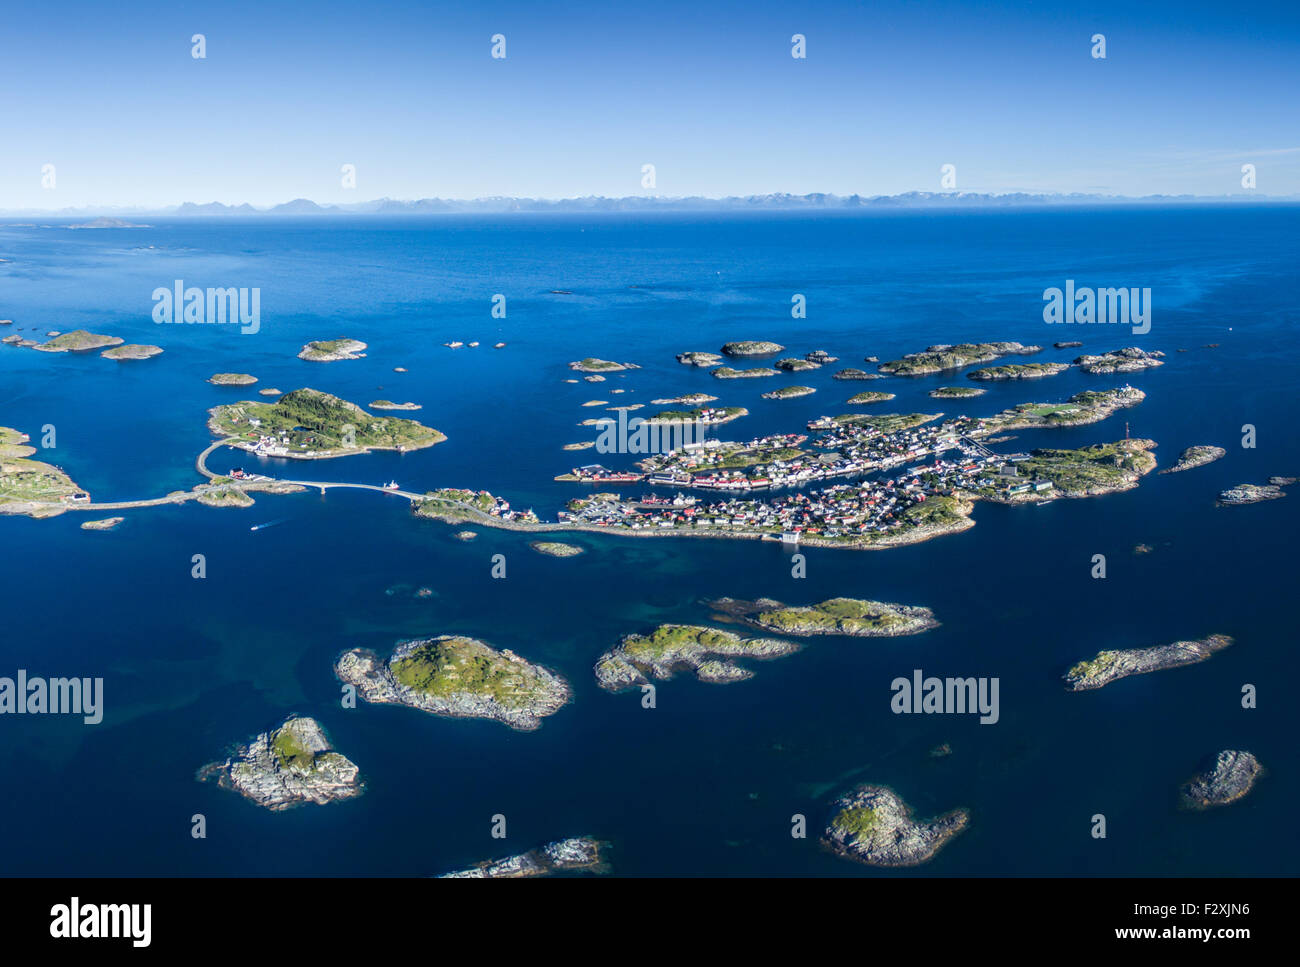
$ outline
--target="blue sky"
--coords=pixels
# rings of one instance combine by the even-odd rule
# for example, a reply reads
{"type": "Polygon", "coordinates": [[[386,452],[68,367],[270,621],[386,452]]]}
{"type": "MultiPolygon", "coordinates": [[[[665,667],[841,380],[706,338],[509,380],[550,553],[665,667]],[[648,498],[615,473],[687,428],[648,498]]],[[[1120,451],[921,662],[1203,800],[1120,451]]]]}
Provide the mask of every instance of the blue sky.
{"type": "Polygon", "coordinates": [[[1256,165],[1259,194],[1300,194],[1300,4],[992,2],[748,3],[384,3],[144,3],[10,4],[0,42],[4,151],[0,153],[0,209],[218,201],[267,205],[302,196],[325,202],[424,197],[642,195],[641,166],[654,163],[658,195],[721,195],[784,191],[877,194],[940,189],[940,168],[952,163],[960,190],[1223,194],[1241,192],[1241,165],[1256,165]],[[340,187],[340,166],[357,165],[357,189],[340,187]],[[807,36],[807,59],[789,56],[794,33],[807,36]],[[206,34],[207,58],[190,57],[193,33],[206,34]],[[1091,57],[1093,33],[1106,34],[1107,59],[1091,57]],[[491,36],[507,37],[507,58],[490,58],[491,36]],[[55,189],[40,186],[44,164],[55,164],[55,189]]]}

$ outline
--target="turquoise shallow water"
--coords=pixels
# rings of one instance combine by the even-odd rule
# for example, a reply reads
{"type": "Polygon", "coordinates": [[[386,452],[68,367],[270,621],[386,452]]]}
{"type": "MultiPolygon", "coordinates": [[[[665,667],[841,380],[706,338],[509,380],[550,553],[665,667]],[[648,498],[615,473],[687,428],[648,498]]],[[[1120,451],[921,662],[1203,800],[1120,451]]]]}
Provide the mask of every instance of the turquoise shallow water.
{"type": "Polygon", "coordinates": [[[549,517],[579,490],[550,480],[576,461],[561,445],[585,438],[583,400],[635,403],[701,389],[752,412],[727,429],[745,437],[801,426],[864,387],[830,380],[836,368],[960,340],[1084,341],[1089,352],[1135,344],[1169,353],[1165,367],[1126,378],[1069,373],[1029,384],[993,384],[975,401],[930,401],[927,390],[962,377],[889,380],[889,411],[982,412],[1131,381],[1149,394],[1142,406],[1088,427],[1021,434],[1025,445],[1076,446],[1132,434],[1157,439],[1162,466],[1194,442],[1227,446],[1226,459],[1188,474],[1148,477],[1132,492],[1041,507],[977,506],[973,530],[909,548],[870,553],[810,549],[802,582],[775,545],[576,536],[588,554],[564,561],[531,553],[525,535],[484,529],[467,545],[383,494],[339,491],[263,498],[249,511],[175,507],[130,512],[116,533],[81,532],[80,517],[0,519],[0,583],[6,615],[0,672],[105,677],[106,713],[98,727],[58,717],[0,717],[0,764],[11,873],[431,873],[582,832],[612,840],[619,873],[866,873],[788,835],[794,812],[819,827],[836,792],[862,780],[893,785],[924,815],[966,805],[973,823],[924,870],[934,873],[1295,873],[1300,863],[1284,809],[1295,798],[1292,597],[1296,498],[1228,511],[1212,507],[1218,489],[1300,470],[1294,391],[1297,212],[1289,208],[860,215],[667,216],[160,221],[150,229],[89,231],[1,226],[0,313],[25,335],[84,327],[164,346],[161,358],[128,364],[0,347],[0,425],[58,429],[56,461],[99,500],[139,498],[193,485],[207,408],[251,394],[205,383],[213,371],[246,371],[283,390],[308,385],[363,403],[379,397],[423,403],[417,418],[448,433],[448,442],[410,455],[379,454],[311,465],[313,475],[369,483],[487,488],[549,517]],[[665,621],[706,620],[701,598],[770,596],[802,604],[841,594],[928,605],[944,624],[926,635],[890,640],[817,639],[741,684],[711,687],[683,677],[659,687],[657,709],[597,689],[589,668],[621,635],[665,621]],[[380,706],[340,709],[330,663],[343,648],[448,632],[471,634],[556,668],[574,685],[575,701],[533,734],[380,706]],[[364,773],[369,790],[357,801],[272,815],[192,777],[195,768],[292,711],[316,716],[364,773]],[[773,338],[799,353],[824,347],[840,364],[781,380],[817,386],[811,398],[763,402],[766,381],[722,383],[675,363],[675,353],[747,338],[773,338]],[[1219,631],[1239,644],[1198,667],[1132,679],[1080,696],[1059,688],[1063,667],[1104,647],[1140,647],[1219,631]],[[1151,286],[1155,309],[1151,334],[1043,325],[1041,291],[1072,277],[1082,284],[1151,286]],[[262,331],[154,325],[149,292],[180,278],[191,284],[262,287],[262,331]],[[889,681],[910,671],[1001,679],[1001,721],[890,713],[889,681]],[[1205,754],[1248,747],[1271,771],[1247,801],[1208,815],[1178,814],[1173,794],[1205,754]],[[367,359],[321,366],[294,358],[304,341],[339,336],[367,341],[367,359]],[[590,355],[639,362],[644,368],[599,384],[566,384],[568,360],[590,355]],[[432,587],[432,599],[385,593],[396,585],[432,587]],[[1258,685],[1259,708],[1240,709],[1241,684],[1258,685]],[[793,292],[808,295],[808,319],[789,318],[793,292]],[[506,843],[488,837],[493,814],[508,817],[506,843]],[[1088,577],[1094,553],[1108,555],[1109,578],[1088,577]],[[494,553],[507,555],[508,579],[488,577],[494,553]],[[208,839],[190,839],[192,814],[208,817],[208,839]],[[208,579],[190,578],[192,554],[207,555],[208,579]],[[1257,425],[1258,448],[1239,447],[1242,424],[1257,425]],[[1108,816],[1109,838],[1092,840],[1090,818],[1108,816]],[[506,319],[489,316],[492,294],[507,296],[506,319]],[[954,755],[933,761],[927,750],[946,740],[954,755]],[[451,339],[484,343],[452,353],[451,339]]]}

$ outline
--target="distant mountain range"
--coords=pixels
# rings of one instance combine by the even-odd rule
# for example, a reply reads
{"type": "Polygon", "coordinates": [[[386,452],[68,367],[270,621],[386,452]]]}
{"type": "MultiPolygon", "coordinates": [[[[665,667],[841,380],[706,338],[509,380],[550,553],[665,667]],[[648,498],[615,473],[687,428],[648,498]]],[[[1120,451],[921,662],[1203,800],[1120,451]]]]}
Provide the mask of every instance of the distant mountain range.
{"type": "Polygon", "coordinates": [[[798,195],[783,193],[715,198],[702,197],[628,196],[615,198],[592,196],[563,199],[488,197],[464,200],[435,198],[412,200],[378,199],[359,203],[322,205],[303,197],[268,208],[257,208],[249,204],[229,205],[220,202],[198,203],[190,202],[164,209],[86,207],[82,209],[1,211],[6,215],[85,216],[99,214],[121,214],[167,216],[299,216],[361,214],[395,216],[446,213],[585,212],[827,210],[1088,205],[1205,204],[1268,202],[1295,202],[1300,198],[1243,194],[1216,196],[1156,195],[1137,197],[1079,193],[1060,194],[949,192],[917,192],[871,196],[816,193],[798,195]]]}

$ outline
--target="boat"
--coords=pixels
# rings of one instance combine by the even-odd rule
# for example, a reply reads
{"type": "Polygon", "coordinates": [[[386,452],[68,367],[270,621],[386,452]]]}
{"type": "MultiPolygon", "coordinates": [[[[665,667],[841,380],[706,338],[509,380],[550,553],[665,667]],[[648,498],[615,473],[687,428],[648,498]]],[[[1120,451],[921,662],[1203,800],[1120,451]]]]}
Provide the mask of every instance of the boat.
{"type": "Polygon", "coordinates": [[[396,481],[389,480],[391,481],[386,484],[382,486],[384,490],[395,491],[399,489],[399,486],[396,481]]]}

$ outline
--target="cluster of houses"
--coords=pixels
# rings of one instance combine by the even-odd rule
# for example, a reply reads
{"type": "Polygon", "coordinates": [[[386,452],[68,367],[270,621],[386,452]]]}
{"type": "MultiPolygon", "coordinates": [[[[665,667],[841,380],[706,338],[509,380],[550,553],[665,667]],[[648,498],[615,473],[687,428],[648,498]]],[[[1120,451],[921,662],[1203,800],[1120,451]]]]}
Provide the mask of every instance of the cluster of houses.
{"type": "Polygon", "coordinates": [[[740,444],[711,439],[641,461],[642,474],[612,472],[598,465],[574,469],[574,476],[588,482],[621,482],[646,479],[650,484],[691,489],[749,492],[799,487],[843,477],[859,477],[868,473],[916,464],[933,457],[933,465],[925,468],[926,479],[942,493],[958,489],[991,489],[1005,496],[1040,493],[1053,489],[1050,482],[1022,478],[1015,466],[1029,457],[1025,453],[1002,457],[975,441],[971,435],[984,433],[984,421],[962,416],[937,425],[885,432],[870,424],[838,423],[818,437],[816,444],[821,453],[806,453],[732,469],[721,469],[741,452],[775,452],[797,448],[808,437],[796,434],[771,435],[740,444]],[[960,451],[960,459],[943,459],[945,453],[960,451]]]}
{"type": "Polygon", "coordinates": [[[680,495],[667,505],[626,502],[619,500],[594,500],[570,513],[561,513],[558,518],[608,527],[621,527],[633,530],[684,528],[739,533],[802,535],[857,536],[871,532],[884,532],[901,525],[900,513],[928,498],[919,481],[907,486],[890,480],[856,485],[839,484],[811,493],[799,492],[769,500],[734,498],[705,504],[680,495]]]}
{"type": "Polygon", "coordinates": [[[259,435],[257,442],[248,448],[254,453],[270,456],[282,456],[288,454],[290,441],[286,435],[276,438],[265,435],[259,435]]]}
{"type": "Polygon", "coordinates": [[[510,502],[485,490],[481,490],[473,493],[474,497],[479,499],[474,501],[475,506],[491,516],[507,521],[515,521],[523,523],[536,523],[540,520],[531,508],[526,510],[519,511],[512,509],[510,502]],[[483,507],[483,497],[492,502],[490,507],[483,507]]]}
{"type": "MultiPolygon", "coordinates": [[[[1050,494],[1052,481],[1022,477],[1021,466],[1029,454],[1002,455],[993,452],[962,432],[979,429],[979,423],[962,418],[936,427],[922,427],[885,434],[869,427],[838,426],[839,453],[809,454],[735,470],[698,472],[711,455],[709,447],[694,453],[672,453],[657,465],[670,468],[649,476],[649,482],[694,488],[747,491],[799,485],[841,475],[852,475],[907,464],[912,468],[897,478],[836,484],[817,490],[795,492],[766,500],[737,497],[706,503],[678,494],[674,499],[645,497],[639,503],[606,498],[585,502],[559,519],[634,530],[683,528],[769,534],[780,531],[783,540],[796,541],[807,534],[833,538],[887,532],[903,524],[902,513],[933,496],[947,496],[959,491],[990,492],[1004,496],[1050,494]]],[[[748,446],[793,446],[794,436],[753,441],[748,446]]]]}

